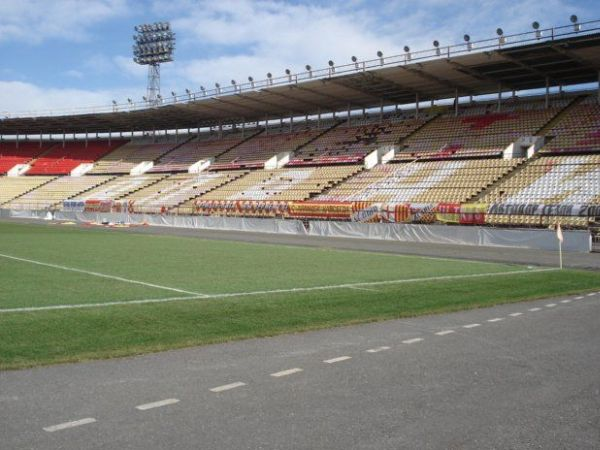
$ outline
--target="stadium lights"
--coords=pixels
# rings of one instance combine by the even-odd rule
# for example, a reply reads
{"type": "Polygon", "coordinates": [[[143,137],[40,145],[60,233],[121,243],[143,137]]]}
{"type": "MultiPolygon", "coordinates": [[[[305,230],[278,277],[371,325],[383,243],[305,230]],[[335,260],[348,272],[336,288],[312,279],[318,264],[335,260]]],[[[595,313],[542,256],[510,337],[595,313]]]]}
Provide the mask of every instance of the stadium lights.
{"type": "Polygon", "coordinates": [[[290,69],[285,69],[285,73],[288,77],[288,81],[291,82],[292,82],[292,78],[291,71],[290,69]]]}
{"type": "Polygon", "coordinates": [[[575,15],[571,15],[570,18],[570,20],[573,25],[574,30],[575,32],[579,32],[581,30],[581,26],[578,22],[578,17],[575,15]]]}
{"type": "Polygon", "coordinates": [[[131,98],[127,98],[127,102],[131,105],[133,104],[133,102],[131,98]]]}
{"type": "Polygon", "coordinates": [[[219,83],[217,83],[219,82],[215,83],[215,86],[218,94],[221,94],[221,87],[219,83]]]}
{"type": "Polygon", "coordinates": [[[192,93],[190,89],[186,88],[185,91],[187,95],[189,100],[192,100],[192,93]]]}
{"type": "Polygon", "coordinates": [[[134,41],[133,50],[133,59],[135,63],[148,66],[148,75],[147,98],[150,103],[155,102],[160,92],[160,64],[173,61],[173,54],[175,47],[175,33],[171,31],[169,22],[154,22],[156,23],[139,25],[134,27],[136,34],[132,36],[134,41]]]}
{"type": "Polygon", "coordinates": [[[254,79],[252,76],[248,76],[248,80],[251,84],[252,89],[254,89],[255,88],[254,79]]]}
{"type": "Polygon", "coordinates": [[[354,64],[356,69],[359,69],[359,63],[357,62],[358,60],[356,56],[352,56],[351,59],[354,64]]]}
{"type": "Polygon", "coordinates": [[[405,45],[403,49],[405,53],[405,61],[410,61],[411,59],[410,47],[405,45]]]}
{"type": "Polygon", "coordinates": [[[436,55],[439,56],[441,55],[441,49],[439,47],[439,41],[435,40],[433,41],[433,45],[436,50],[436,55]]]}
{"type": "Polygon", "coordinates": [[[273,84],[272,77],[272,73],[270,72],[267,73],[268,84],[271,85],[273,84]]]}
{"type": "Polygon", "coordinates": [[[204,86],[200,86],[200,90],[201,90],[203,96],[206,96],[206,91],[204,86]]]}
{"type": "Polygon", "coordinates": [[[328,63],[330,69],[329,70],[330,74],[336,73],[335,72],[335,65],[333,60],[329,60],[328,63]]]}
{"type": "Polygon", "coordinates": [[[383,53],[382,51],[377,51],[377,55],[380,60],[380,65],[383,65],[384,64],[383,53]]]}
{"type": "Polygon", "coordinates": [[[308,63],[305,67],[305,68],[308,72],[309,74],[309,78],[312,78],[313,75],[312,68],[308,63]]]}
{"type": "Polygon", "coordinates": [[[539,30],[540,26],[539,22],[535,21],[532,23],[532,27],[535,31],[536,38],[539,39],[542,37],[542,32],[539,30]]]}
{"type": "Polygon", "coordinates": [[[498,36],[498,41],[500,46],[504,45],[506,42],[506,37],[504,36],[504,32],[502,28],[497,28],[496,33],[498,36]]]}
{"type": "Polygon", "coordinates": [[[470,35],[466,34],[463,37],[463,38],[466,43],[468,51],[471,51],[473,47],[471,41],[470,35]]]}

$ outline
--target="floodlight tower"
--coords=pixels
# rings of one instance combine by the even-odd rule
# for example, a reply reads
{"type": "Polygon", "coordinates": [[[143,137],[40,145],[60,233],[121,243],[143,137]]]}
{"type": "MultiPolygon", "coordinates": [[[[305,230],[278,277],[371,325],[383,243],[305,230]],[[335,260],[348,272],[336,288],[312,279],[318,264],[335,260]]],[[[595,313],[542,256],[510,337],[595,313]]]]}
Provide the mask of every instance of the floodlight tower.
{"type": "Polygon", "coordinates": [[[173,54],[175,47],[175,33],[171,30],[169,22],[156,22],[152,24],[144,24],[133,27],[136,33],[133,37],[134,41],[133,50],[133,60],[138,64],[148,66],[148,70],[147,101],[152,105],[158,105],[160,97],[160,63],[173,61],[173,54]]]}

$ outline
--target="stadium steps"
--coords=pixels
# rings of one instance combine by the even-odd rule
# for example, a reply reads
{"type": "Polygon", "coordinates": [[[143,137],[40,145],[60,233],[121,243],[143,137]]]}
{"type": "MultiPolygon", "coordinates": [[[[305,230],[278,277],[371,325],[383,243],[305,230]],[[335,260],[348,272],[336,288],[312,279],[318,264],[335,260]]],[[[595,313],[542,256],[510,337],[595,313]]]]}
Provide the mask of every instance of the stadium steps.
{"type": "Polygon", "coordinates": [[[528,163],[539,158],[539,154],[537,153],[528,159],[525,159],[506,174],[500,177],[493,182],[489,184],[482,189],[476,194],[469,198],[465,203],[476,203],[482,198],[490,191],[502,183],[510,179],[526,167],[528,163]]]}
{"type": "Polygon", "coordinates": [[[327,187],[320,192],[319,193],[311,194],[308,199],[309,199],[325,194],[334,188],[345,182],[350,179],[357,176],[366,170],[368,170],[363,167],[354,174],[341,179],[337,182],[335,182],[331,185],[327,187]]]}
{"type": "Polygon", "coordinates": [[[401,146],[406,140],[415,136],[422,131],[427,132],[426,128],[428,128],[433,125],[438,125],[434,123],[438,118],[443,115],[438,113],[432,116],[417,128],[407,135],[399,139],[396,144],[399,148],[399,151],[402,152],[405,148],[401,146]]]}
{"type": "Polygon", "coordinates": [[[228,184],[248,174],[249,173],[240,173],[237,177],[227,180],[225,180],[220,184],[209,190],[198,195],[192,196],[188,198],[169,208],[169,212],[175,210],[186,203],[199,198],[207,194],[228,184]]]}
{"type": "MultiPolygon", "coordinates": [[[[258,131],[243,139],[237,143],[230,147],[220,153],[219,153],[214,156],[215,161],[216,163],[217,159],[236,148],[246,142],[261,134],[266,130],[262,129],[258,130],[258,131]]],[[[210,171],[210,165],[209,167],[208,171],[209,169],[210,171]]]]}
{"type": "MultiPolygon", "coordinates": [[[[577,96],[554,116],[547,122],[538,130],[534,134],[537,136],[542,136],[547,137],[546,134],[557,124],[566,116],[570,114],[571,110],[578,105],[587,98],[587,95],[581,95],[577,96]]],[[[555,136],[551,136],[552,139],[555,136]]]]}
{"type": "Polygon", "coordinates": [[[57,178],[59,177],[55,176],[50,176],[50,179],[46,182],[39,185],[17,196],[12,198],[9,200],[5,202],[1,203],[2,205],[7,204],[31,192],[42,187],[43,186],[53,181],[57,178]]]}
{"type": "Polygon", "coordinates": [[[180,147],[194,139],[199,135],[195,134],[192,134],[191,136],[186,139],[185,139],[180,143],[176,143],[176,145],[172,148],[164,153],[160,155],[155,159],[153,160],[154,164],[164,157],[180,147]]]}
{"type": "Polygon", "coordinates": [[[332,130],[338,127],[342,124],[346,122],[344,121],[340,121],[336,123],[335,123],[331,126],[324,129],[323,131],[313,138],[296,147],[292,152],[292,156],[293,156],[304,147],[308,145],[318,139],[332,130]]]}
{"type": "MultiPolygon", "coordinates": [[[[62,201],[71,199],[76,197],[98,187],[107,183],[114,180],[118,176],[112,176],[109,179],[101,183],[99,183],[95,185],[81,191],[71,196],[64,199],[60,202],[58,202],[51,206],[55,206],[62,202],[62,201]]],[[[90,175],[88,176],[92,177],[95,175],[90,175]]],[[[103,175],[106,176],[111,176],[109,175],[103,175]]]]}
{"type": "MultiPolygon", "coordinates": [[[[122,195],[116,197],[112,200],[120,200],[128,196],[133,194],[138,191],[149,187],[158,183],[171,175],[171,173],[163,173],[161,178],[159,178],[154,181],[147,184],[141,185],[140,186],[140,187],[134,189],[122,195]]],[[[130,175],[126,175],[124,176],[128,176],[130,175]]]]}

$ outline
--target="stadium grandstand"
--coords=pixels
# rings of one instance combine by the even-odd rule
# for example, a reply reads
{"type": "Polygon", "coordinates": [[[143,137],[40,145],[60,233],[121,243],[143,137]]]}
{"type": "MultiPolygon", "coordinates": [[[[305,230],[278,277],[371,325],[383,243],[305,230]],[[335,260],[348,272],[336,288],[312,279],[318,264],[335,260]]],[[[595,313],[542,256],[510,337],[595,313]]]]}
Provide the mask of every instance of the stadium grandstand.
{"type": "Polygon", "coordinates": [[[482,41],[418,52],[343,65],[267,79],[165,100],[153,106],[114,105],[110,110],[72,115],[12,116],[0,120],[0,208],[12,211],[121,212],[169,215],[232,216],[377,222],[436,223],[498,227],[546,227],[558,223],[565,227],[596,230],[600,214],[600,22],[591,22],[482,41]]]}

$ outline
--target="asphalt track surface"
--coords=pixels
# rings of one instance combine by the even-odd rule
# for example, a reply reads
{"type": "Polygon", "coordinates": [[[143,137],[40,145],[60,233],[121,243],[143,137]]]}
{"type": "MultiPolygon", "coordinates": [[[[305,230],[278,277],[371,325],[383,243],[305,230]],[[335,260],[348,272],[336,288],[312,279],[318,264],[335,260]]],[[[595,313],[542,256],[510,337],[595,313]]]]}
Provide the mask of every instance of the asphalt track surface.
{"type": "Polygon", "coordinates": [[[391,321],[173,351],[137,357],[0,373],[0,449],[17,449],[361,449],[600,449],[600,292],[590,294],[506,305],[450,314],[391,321]]]}
{"type": "MultiPolygon", "coordinates": [[[[115,232],[122,232],[180,236],[216,240],[223,240],[312,247],[346,249],[350,250],[405,254],[435,257],[497,262],[557,267],[558,263],[558,252],[504,247],[469,246],[462,245],[419,243],[368,239],[321,237],[219,230],[210,230],[153,226],[141,227],[125,228],[105,228],[115,232]]],[[[565,253],[563,255],[563,267],[582,269],[600,270],[600,253],[565,253]]],[[[32,219],[1,219],[1,221],[33,224],[43,226],[49,226],[48,222],[32,219]]]]}

